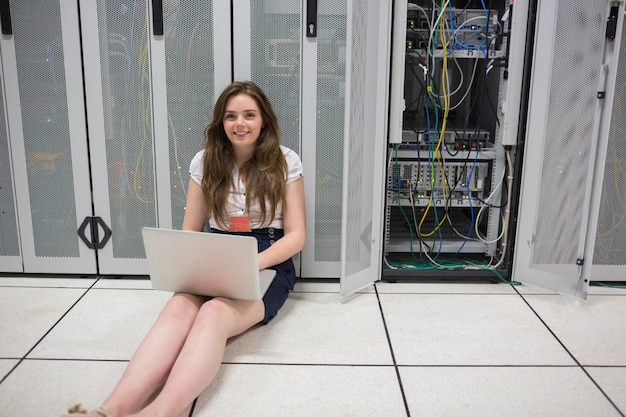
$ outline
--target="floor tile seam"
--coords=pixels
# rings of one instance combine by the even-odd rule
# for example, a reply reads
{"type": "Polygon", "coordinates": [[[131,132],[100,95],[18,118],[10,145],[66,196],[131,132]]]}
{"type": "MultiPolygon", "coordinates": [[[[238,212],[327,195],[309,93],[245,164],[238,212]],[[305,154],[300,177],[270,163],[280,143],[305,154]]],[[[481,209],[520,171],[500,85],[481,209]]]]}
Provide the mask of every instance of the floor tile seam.
{"type": "MultiPolygon", "coordinates": [[[[229,361],[223,361],[221,365],[246,365],[269,366],[308,367],[325,367],[380,368],[395,368],[394,364],[374,363],[323,363],[313,362],[309,363],[305,362],[253,362],[247,361],[243,362],[229,361]]],[[[105,358],[70,358],[48,357],[29,357],[25,358],[16,358],[12,360],[19,360],[25,362],[29,361],[66,362],[92,362],[115,363],[128,363],[131,359],[105,358]]]]}
{"type": "Polygon", "coordinates": [[[581,370],[585,373],[590,380],[602,394],[616,410],[621,416],[622,417],[626,417],[624,413],[618,406],[610,397],[598,383],[589,373],[587,369],[584,368],[586,367],[581,366],[581,370]]]}
{"type": "Polygon", "coordinates": [[[582,364],[581,366],[584,368],[625,368],[626,370],[626,364],[620,365],[603,365],[595,364],[597,365],[591,364],[582,364]]]}
{"type": "Polygon", "coordinates": [[[226,361],[221,363],[224,365],[247,365],[270,366],[302,367],[326,367],[330,368],[334,367],[339,368],[339,367],[350,368],[395,368],[395,364],[359,363],[318,363],[296,362],[242,362],[226,361]]]}
{"type": "Polygon", "coordinates": [[[93,362],[116,363],[128,363],[131,359],[107,358],[85,358],[47,357],[26,357],[21,359],[23,363],[24,362],[32,361],[33,362],[37,361],[56,362],[93,362]]]}
{"type": "MultiPolygon", "coordinates": [[[[526,292],[516,292],[521,296],[544,296],[557,297],[573,297],[571,296],[557,293],[553,293],[533,292],[534,293],[526,292]]],[[[614,298],[626,297],[626,294],[612,294],[598,293],[596,294],[592,293],[588,293],[587,297],[616,297],[614,298]]]]}
{"type": "Polygon", "coordinates": [[[9,288],[32,289],[80,289],[84,290],[90,288],[86,286],[55,286],[25,285],[0,285],[0,288],[9,288]]]}
{"type": "Polygon", "coordinates": [[[540,315],[532,306],[526,298],[524,294],[518,293],[522,300],[531,311],[543,325],[553,337],[562,347],[565,351],[572,359],[579,366],[581,366],[580,362],[577,359],[569,349],[565,345],[561,340],[540,315]]]}
{"type": "Polygon", "coordinates": [[[583,366],[577,358],[573,354],[565,345],[556,334],[548,325],[534,308],[530,304],[528,300],[521,293],[520,296],[525,303],[557,341],[576,363],[589,379],[616,410],[622,417],[626,417],[626,416],[612,400],[583,366]]]}
{"type": "MultiPolygon", "coordinates": [[[[297,290],[293,290],[292,289],[291,294],[327,294],[338,295],[339,293],[339,291],[313,291],[297,290]]],[[[363,293],[366,294],[368,293],[363,293]]]]}
{"type": "Polygon", "coordinates": [[[28,356],[41,342],[67,315],[85,296],[93,287],[98,281],[98,279],[88,288],[84,289],[84,291],[72,305],[61,315],[59,319],[55,321],[53,325],[42,335],[26,353],[22,358],[23,359],[27,358],[28,356]]]}
{"type": "Polygon", "coordinates": [[[588,298],[626,298],[626,294],[588,294],[588,298]]]}
{"type": "Polygon", "coordinates": [[[389,349],[399,388],[401,396],[404,406],[407,417],[411,417],[410,411],[400,372],[400,369],[398,368],[394,350],[393,349],[393,345],[385,318],[384,311],[379,293],[375,283],[373,286],[375,292],[376,298],[378,304],[382,322],[389,349]]]}
{"type": "Polygon", "coordinates": [[[10,370],[4,375],[0,378],[0,387],[4,382],[15,370],[23,361],[23,359],[21,359],[13,366],[12,366],[10,370]]]}
{"type": "Polygon", "coordinates": [[[536,369],[545,368],[571,368],[580,369],[580,366],[574,364],[570,365],[560,364],[398,364],[398,368],[532,368],[536,369]]]}
{"type": "Polygon", "coordinates": [[[393,295],[436,295],[471,296],[518,296],[520,293],[491,293],[469,292],[380,292],[379,294],[380,296],[393,295]]]}

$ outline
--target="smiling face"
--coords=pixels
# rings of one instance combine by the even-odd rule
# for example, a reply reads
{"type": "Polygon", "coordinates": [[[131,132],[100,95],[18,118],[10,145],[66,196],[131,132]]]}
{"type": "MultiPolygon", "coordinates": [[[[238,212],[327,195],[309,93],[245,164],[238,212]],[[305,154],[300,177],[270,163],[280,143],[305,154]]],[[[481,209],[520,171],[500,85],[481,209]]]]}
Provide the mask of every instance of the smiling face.
{"type": "Polygon", "coordinates": [[[231,97],[227,102],[223,118],[223,125],[225,132],[233,147],[237,162],[244,162],[252,156],[263,125],[263,119],[259,108],[255,100],[250,96],[246,94],[239,94],[231,97]]]}

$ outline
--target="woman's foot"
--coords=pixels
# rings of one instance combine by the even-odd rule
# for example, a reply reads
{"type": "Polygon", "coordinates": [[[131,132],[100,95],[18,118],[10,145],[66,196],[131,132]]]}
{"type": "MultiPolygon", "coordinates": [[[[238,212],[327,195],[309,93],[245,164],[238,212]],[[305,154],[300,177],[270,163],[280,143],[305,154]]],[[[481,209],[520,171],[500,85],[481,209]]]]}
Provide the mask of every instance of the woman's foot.
{"type": "Polygon", "coordinates": [[[81,404],[77,404],[69,409],[68,408],[68,413],[61,417],[112,417],[102,406],[97,409],[90,412],[83,408],[82,408],[81,404]]]}

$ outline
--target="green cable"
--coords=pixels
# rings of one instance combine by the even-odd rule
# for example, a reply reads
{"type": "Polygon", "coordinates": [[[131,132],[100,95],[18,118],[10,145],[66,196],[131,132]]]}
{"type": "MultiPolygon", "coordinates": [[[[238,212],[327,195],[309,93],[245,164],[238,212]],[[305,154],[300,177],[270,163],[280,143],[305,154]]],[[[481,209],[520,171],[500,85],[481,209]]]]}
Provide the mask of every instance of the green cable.
{"type": "MultiPolygon", "coordinates": [[[[413,232],[411,224],[402,206],[400,199],[401,199],[400,188],[401,188],[398,183],[397,194],[397,200],[398,206],[407,224],[409,229],[410,247],[410,251],[413,257],[413,258],[417,259],[414,252],[413,247],[413,232]]],[[[395,144],[394,147],[395,152],[395,156],[396,172],[398,172],[398,182],[402,181],[400,180],[400,170],[398,160],[398,144],[395,144]]]]}
{"type": "Polygon", "coordinates": [[[614,285],[605,284],[605,283],[597,281],[591,281],[590,284],[604,287],[611,288],[622,289],[626,289],[626,286],[614,285]]]}

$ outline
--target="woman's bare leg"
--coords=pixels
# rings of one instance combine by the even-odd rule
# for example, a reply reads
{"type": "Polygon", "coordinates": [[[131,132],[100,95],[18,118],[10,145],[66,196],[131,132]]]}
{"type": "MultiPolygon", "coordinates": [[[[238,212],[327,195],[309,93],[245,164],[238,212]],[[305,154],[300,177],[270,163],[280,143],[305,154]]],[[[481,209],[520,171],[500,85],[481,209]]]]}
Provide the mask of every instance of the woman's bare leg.
{"type": "Polygon", "coordinates": [[[139,346],[118,383],[103,405],[108,412],[115,417],[130,414],[146,401],[163,382],[167,376],[176,360],[194,322],[202,304],[207,299],[186,294],[175,294],[167,303],[159,315],[155,323],[139,346]]]}
{"type": "Polygon", "coordinates": [[[261,321],[264,316],[264,307],[262,301],[248,301],[216,298],[203,304],[184,345],[171,371],[163,388],[157,398],[136,416],[178,417],[202,391],[206,389],[214,378],[221,364],[227,339],[243,332],[261,321]]]}

